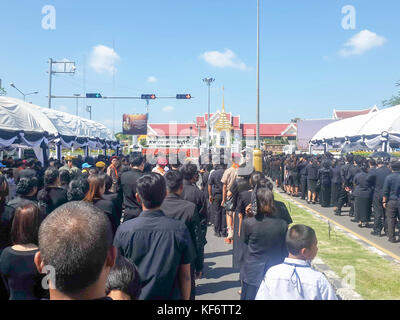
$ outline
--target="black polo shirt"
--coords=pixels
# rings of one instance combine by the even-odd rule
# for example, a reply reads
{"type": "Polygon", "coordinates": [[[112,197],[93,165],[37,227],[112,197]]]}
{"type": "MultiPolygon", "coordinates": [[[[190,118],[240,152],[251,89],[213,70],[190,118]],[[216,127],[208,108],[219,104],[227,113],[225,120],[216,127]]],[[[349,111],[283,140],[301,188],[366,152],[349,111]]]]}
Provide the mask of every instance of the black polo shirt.
{"type": "Polygon", "coordinates": [[[183,222],[168,217],[160,210],[144,211],[136,218],[123,223],[119,227],[114,239],[114,244],[120,254],[127,258],[137,266],[141,279],[142,289],[139,300],[178,300],[182,298],[179,286],[178,277],[178,271],[181,264],[189,264],[194,260],[192,243],[188,229],[183,222]]]}
{"type": "Polygon", "coordinates": [[[194,245],[195,252],[193,253],[196,257],[194,262],[197,271],[201,271],[203,268],[204,258],[201,260],[198,254],[199,251],[203,245],[201,227],[200,221],[200,217],[195,204],[186,200],[182,199],[180,195],[174,194],[168,194],[164,200],[162,204],[161,209],[165,215],[171,218],[184,222],[188,229],[191,236],[192,241],[194,245]]]}
{"type": "Polygon", "coordinates": [[[383,188],[382,193],[383,197],[386,197],[387,201],[391,200],[396,201],[398,200],[398,193],[400,176],[400,172],[394,172],[389,175],[385,179],[383,188]]]}
{"type": "Polygon", "coordinates": [[[382,194],[384,182],[387,176],[391,174],[392,172],[387,166],[383,166],[376,169],[371,170],[368,175],[368,180],[371,184],[374,189],[374,197],[378,198],[382,198],[382,194]]]}
{"type": "Polygon", "coordinates": [[[204,221],[207,219],[207,200],[204,193],[195,185],[190,182],[191,181],[184,180],[183,185],[183,191],[181,197],[185,200],[189,201],[195,204],[199,213],[204,221]]]}
{"type": "Polygon", "coordinates": [[[223,185],[221,181],[222,178],[225,171],[224,169],[217,169],[211,173],[209,178],[208,185],[211,185],[212,187],[212,195],[213,197],[216,195],[220,195],[222,196],[223,185]]]}

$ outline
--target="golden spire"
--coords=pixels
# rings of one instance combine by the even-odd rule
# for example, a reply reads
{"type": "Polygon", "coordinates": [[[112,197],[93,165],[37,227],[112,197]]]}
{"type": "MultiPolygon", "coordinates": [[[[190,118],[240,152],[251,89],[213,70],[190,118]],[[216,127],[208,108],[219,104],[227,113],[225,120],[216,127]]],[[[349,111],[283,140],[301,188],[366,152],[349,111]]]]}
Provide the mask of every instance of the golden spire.
{"type": "Polygon", "coordinates": [[[216,123],[215,128],[220,131],[223,130],[231,130],[232,128],[230,121],[227,118],[226,111],[225,113],[224,96],[224,87],[222,87],[223,93],[222,110],[216,123]]]}

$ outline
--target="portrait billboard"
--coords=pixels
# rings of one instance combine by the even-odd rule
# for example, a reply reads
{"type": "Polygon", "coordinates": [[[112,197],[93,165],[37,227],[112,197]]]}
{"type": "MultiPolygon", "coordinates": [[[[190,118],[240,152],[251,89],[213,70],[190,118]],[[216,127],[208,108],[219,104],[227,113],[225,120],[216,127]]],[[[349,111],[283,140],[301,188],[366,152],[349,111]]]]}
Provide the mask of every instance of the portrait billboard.
{"type": "Polygon", "coordinates": [[[124,114],[123,117],[123,134],[132,135],[147,135],[147,129],[148,115],[146,114],[124,114]]]}

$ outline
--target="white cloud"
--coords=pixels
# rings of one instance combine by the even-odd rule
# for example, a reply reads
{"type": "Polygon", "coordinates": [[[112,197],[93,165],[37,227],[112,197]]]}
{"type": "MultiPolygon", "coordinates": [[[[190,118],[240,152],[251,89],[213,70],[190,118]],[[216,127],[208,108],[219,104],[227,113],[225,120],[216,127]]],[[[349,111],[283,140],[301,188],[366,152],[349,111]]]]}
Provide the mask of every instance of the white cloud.
{"type": "Polygon", "coordinates": [[[167,113],[172,112],[174,111],[174,107],[170,106],[165,106],[162,110],[162,111],[167,113]]]}
{"type": "Polygon", "coordinates": [[[99,45],[94,47],[90,57],[89,65],[95,72],[100,73],[107,73],[112,75],[117,72],[116,64],[120,59],[119,55],[115,51],[115,50],[109,47],[103,45],[99,45]]]}
{"type": "Polygon", "coordinates": [[[377,47],[383,46],[386,41],[387,41],[384,37],[380,36],[375,33],[368,30],[363,30],[348,40],[344,45],[344,48],[339,53],[340,56],[345,57],[356,55],[362,55],[367,51],[377,47]]]}
{"type": "Polygon", "coordinates": [[[149,76],[147,79],[147,82],[150,83],[155,83],[159,80],[157,78],[153,76],[149,76]]]}
{"type": "Polygon", "coordinates": [[[243,71],[248,70],[248,68],[245,63],[244,63],[237,58],[235,53],[233,51],[229,49],[225,49],[225,52],[214,51],[210,51],[203,53],[200,57],[206,61],[209,64],[215,67],[224,68],[228,67],[238,69],[243,71]]]}

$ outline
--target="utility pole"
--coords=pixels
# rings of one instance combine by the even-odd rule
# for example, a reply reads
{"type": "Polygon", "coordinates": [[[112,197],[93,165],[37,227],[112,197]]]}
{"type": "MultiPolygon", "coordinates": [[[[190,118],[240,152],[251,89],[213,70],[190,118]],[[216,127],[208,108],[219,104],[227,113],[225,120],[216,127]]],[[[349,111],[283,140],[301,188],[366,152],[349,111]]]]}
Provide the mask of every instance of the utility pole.
{"type": "Polygon", "coordinates": [[[257,123],[256,126],[256,148],[260,150],[260,0],[257,0],[257,104],[256,119],[257,123]]]}
{"type": "Polygon", "coordinates": [[[82,96],[79,94],[74,94],[74,95],[76,98],[76,116],[78,116],[78,97],[82,96]]]}
{"type": "Polygon", "coordinates": [[[207,151],[209,154],[210,148],[210,89],[211,83],[215,81],[215,79],[211,78],[206,78],[202,80],[207,84],[208,88],[208,109],[207,134],[207,151]]]}
{"type": "Polygon", "coordinates": [[[51,110],[52,102],[52,75],[55,74],[61,73],[66,74],[75,74],[76,66],[75,67],[75,62],[69,61],[54,61],[51,57],[49,60],[49,87],[48,102],[48,106],[51,110]],[[61,64],[65,67],[63,67],[63,71],[53,71],[53,64],[61,64]],[[71,67],[70,71],[67,71],[67,65],[70,65],[71,67]]]}

